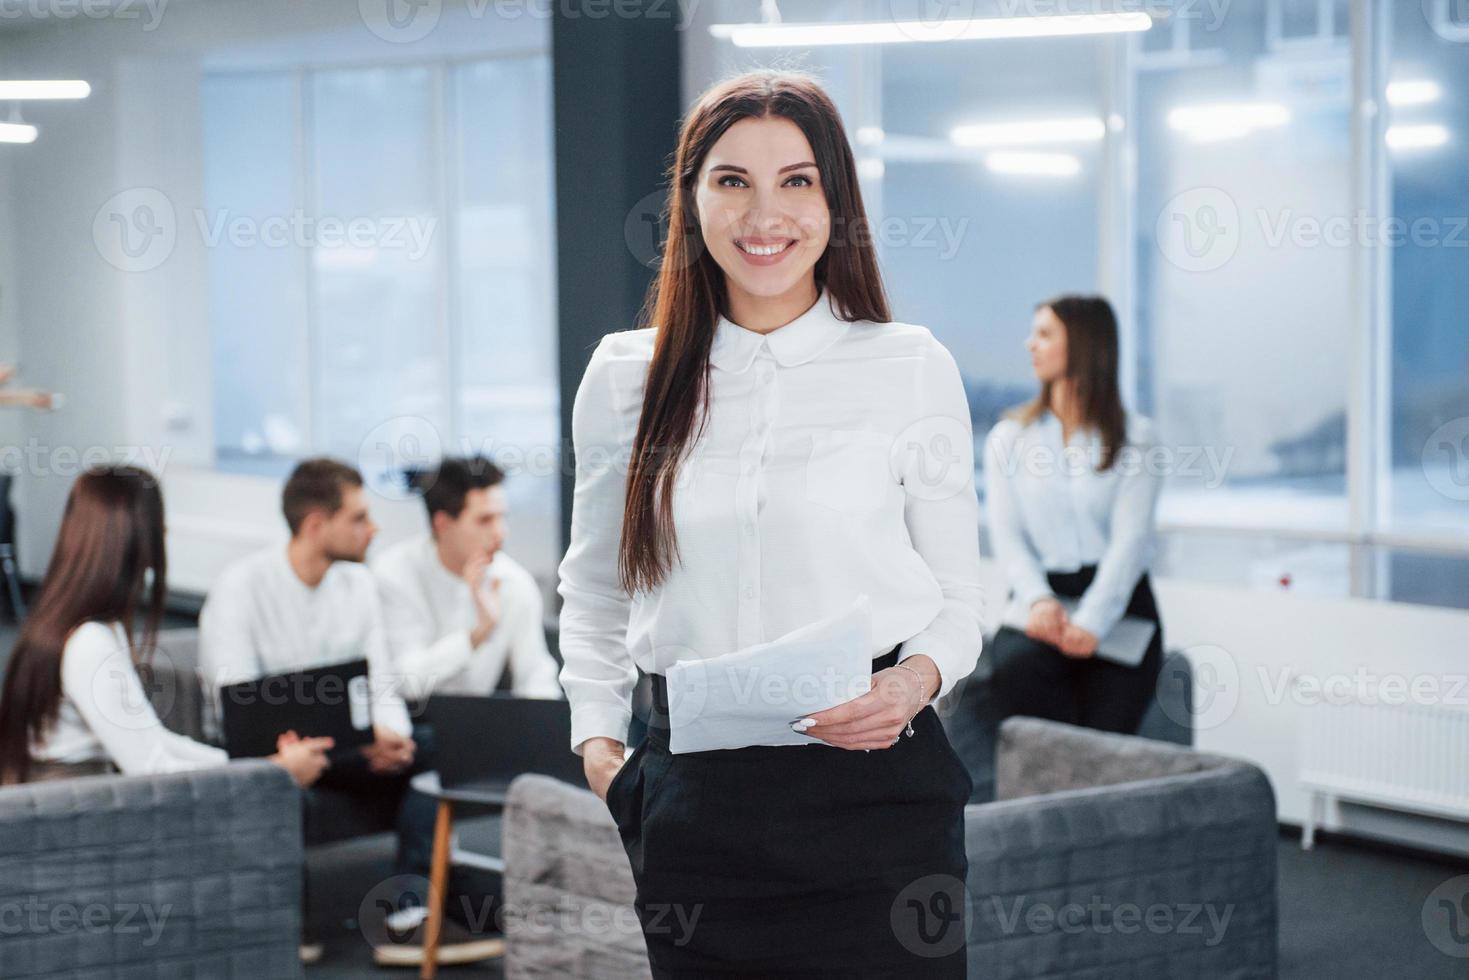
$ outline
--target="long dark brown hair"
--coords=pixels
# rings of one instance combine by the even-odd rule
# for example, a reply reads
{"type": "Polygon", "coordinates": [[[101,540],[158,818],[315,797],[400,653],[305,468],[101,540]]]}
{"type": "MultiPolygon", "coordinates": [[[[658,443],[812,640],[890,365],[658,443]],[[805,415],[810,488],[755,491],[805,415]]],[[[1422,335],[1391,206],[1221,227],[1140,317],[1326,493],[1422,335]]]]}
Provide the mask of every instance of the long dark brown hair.
{"type": "Polygon", "coordinates": [[[119,466],[92,467],[78,477],[70,491],[54,549],[34,607],[24,625],[9,660],[0,697],[0,784],[25,781],[30,771],[30,744],[43,739],[57,719],[62,697],[61,674],[62,653],[71,632],[88,621],[121,622],[131,641],[137,611],[144,611],[143,651],[153,649],[163,608],[166,580],[162,497],[156,477],[136,467],[119,466]]]}
{"type": "Polygon", "coordinates": [[[654,352],[648,371],[640,421],[630,456],[619,558],[619,579],[626,593],[655,589],[672,568],[678,554],[672,511],[672,493],[680,463],[708,422],[709,358],[718,317],[728,312],[724,274],[704,244],[693,199],[695,183],[709,150],[734,123],[747,118],[782,117],[798,125],[812,148],[830,215],[831,238],[814,268],[815,281],[842,320],[886,323],[891,320],[861,197],[854,156],[835,105],[815,79],[797,72],[767,70],[745,73],[712,87],[684,118],[670,173],[665,217],[668,230],[658,274],[651,285],[638,324],[655,328],[654,352]]]}
{"type": "MultiPolygon", "coordinates": [[[[1104,472],[1111,468],[1126,439],[1125,414],[1120,395],[1118,323],[1112,305],[1104,297],[1066,294],[1036,305],[1035,310],[1049,308],[1065,327],[1067,344],[1067,377],[1073,380],[1074,407],[1080,412],[1081,426],[1096,429],[1104,451],[1097,471],[1104,472]]],[[[1035,421],[1051,406],[1052,382],[1043,382],[1038,397],[1011,413],[1025,426],[1035,421]]]]}

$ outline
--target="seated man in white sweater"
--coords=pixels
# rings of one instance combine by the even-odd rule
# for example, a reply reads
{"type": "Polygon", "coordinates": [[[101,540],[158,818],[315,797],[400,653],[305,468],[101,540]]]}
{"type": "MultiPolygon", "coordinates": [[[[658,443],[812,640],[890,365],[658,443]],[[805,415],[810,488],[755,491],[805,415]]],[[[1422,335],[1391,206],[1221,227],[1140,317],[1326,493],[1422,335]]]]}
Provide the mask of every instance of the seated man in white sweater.
{"type": "MultiPolygon", "coordinates": [[[[400,692],[387,642],[375,581],[363,561],[377,529],[370,517],[361,474],[348,465],[328,459],[308,459],[297,465],[283,489],[282,506],[292,536],[285,546],[271,546],[228,567],[210,591],[200,615],[200,664],[206,686],[217,697],[221,685],[358,659],[368,660],[375,739],[357,758],[335,760],[317,786],[369,798],[390,797],[398,801],[398,848],[395,875],[428,876],[436,808],[434,800],[410,789],[410,777],[433,766],[417,743],[428,738],[426,729],[415,728],[400,692]]],[[[469,942],[441,946],[440,963],[468,962],[501,952],[501,940],[493,950],[469,942]]],[[[377,949],[375,959],[397,965],[421,946],[406,941],[377,949]]],[[[398,906],[417,905],[418,894],[405,889],[398,906]]],[[[422,916],[395,917],[415,928],[422,916]]],[[[308,844],[315,835],[306,827],[308,844]]]]}
{"type": "Polygon", "coordinates": [[[434,693],[487,695],[502,686],[523,697],[562,698],[558,665],[545,644],[542,595],[530,573],[501,550],[506,536],[506,501],[501,470],[485,458],[445,458],[436,469],[419,474],[416,481],[428,511],[431,532],[394,544],[371,562],[381,594],[388,640],[405,693],[423,696],[434,693]],[[510,684],[502,683],[508,666],[510,684]]]}

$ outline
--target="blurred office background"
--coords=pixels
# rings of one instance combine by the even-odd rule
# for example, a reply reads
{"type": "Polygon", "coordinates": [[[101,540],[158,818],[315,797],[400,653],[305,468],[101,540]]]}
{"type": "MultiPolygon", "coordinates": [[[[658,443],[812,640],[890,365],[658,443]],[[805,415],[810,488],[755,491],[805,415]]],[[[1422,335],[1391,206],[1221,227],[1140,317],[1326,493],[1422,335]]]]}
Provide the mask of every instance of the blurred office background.
{"type": "MultiPolygon", "coordinates": [[[[1157,583],[1169,642],[1195,664],[1195,744],[1254,760],[1270,775],[1287,828],[1309,818],[1314,737],[1333,737],[1320,687],[1403,682],[1435,693],[1408,698],[1415,722],[1386,715],[1379,755],[1361,761],[1364,794],[1326,807],[1325,826],[1344,835],[1469,856],[1469,667],[1469,6],[1454,0],[1228,0],[1110,5],[1151,16],[1144,28],[1114,34],[975,40],[955,36],[973,17],[1060,13],[1109,5],[719,0],[690,3],[121,0],[81,3],[0,4],[0,79],[86,79],[86,99],[11,102],[0,158],[0,360],[18,362],[23,383],[66,394],[54,412],[0,413],[23,581],[43,574],[69,480],[89,452],[131,456],[164,474],[171,582],[184,608],[229,560],[282,536],[278,484],[298,457],[329,452],[364,469],[385,544],[422,527],[421,507],[395,481],[403,461],[478,450],[510,472],[511,553],[532,570],[552,603],[569,502],[568,411],[591,346],[604,333],[632,326],[656,252],[663,171],[682,109],[714,79],[760,64],[807,68],[825,80],[847,122],[897,318],[928,326],[958,357],[977,438],[1035,387],[1023,347],[1034,304],[1064,290],[1106,293],[1121,314],[1125,400],[1158,422],[1169,452],[1157,583]],[[900,35],[867,45],[841,35],[850,22],[885,22],[900,35]],[[782,37],[779,24],[818,26],[782,37]]],[[[992,568],[995,611],[1005,585],[992,568]]]]}

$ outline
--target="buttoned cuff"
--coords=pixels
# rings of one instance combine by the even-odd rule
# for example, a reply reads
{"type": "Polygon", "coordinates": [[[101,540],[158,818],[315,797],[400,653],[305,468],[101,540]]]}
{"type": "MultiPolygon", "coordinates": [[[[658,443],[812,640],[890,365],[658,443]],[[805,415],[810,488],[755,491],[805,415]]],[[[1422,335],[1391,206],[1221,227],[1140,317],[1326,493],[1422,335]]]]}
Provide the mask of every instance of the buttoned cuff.
{"type": "Polygon", "coordinates": [[[405,737],[411,737],[413,729],[412,719],[403,700],[395,694],[383,696],[374,707],[376,712],[374,721],[405,737]]]}
{"type": "Polygon", "coordinates": [[[937,701],[950,692],[960,680],[972,673],[980,655],[977,649],[971,653],[958,650],[947,640],[930,631],[924,631],[903,644],[897,662],[901,663],[910,657],[921,654],[929,656],[938,667],[940,674],[940,686],[931,701],[937,701]]]}
{"type": "Polygon", "coordinates": [[[584,756],[582,743],[593,737],[608,737],[626,745],[632,714],[629,707],[600,703],[594,703],[572,708],[571,716],[571,750],[578,756],[584,756]]]}

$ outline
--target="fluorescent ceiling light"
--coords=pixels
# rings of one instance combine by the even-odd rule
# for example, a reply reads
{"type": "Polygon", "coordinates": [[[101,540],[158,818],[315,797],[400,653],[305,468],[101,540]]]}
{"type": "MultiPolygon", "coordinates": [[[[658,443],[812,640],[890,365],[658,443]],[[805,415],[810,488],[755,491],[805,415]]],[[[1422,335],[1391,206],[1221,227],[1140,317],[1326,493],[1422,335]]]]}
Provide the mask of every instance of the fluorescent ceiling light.
{"type": "Polygon", "coordinates": [[[1442,96],[1442,89],[1437,82],[1430,80],[1405,80],[1389,83],[1386,90],[1386,96],[1390,105],[1400,107],[1429,104],[1437,101],[1442,96]]]}
{"type": "Polygon", "coordinates": [[[882,179],[885,174],[885,162],[880,158],[865,157],[858,159],[857,166],[859,177],[866,180],[875,180],[882,179]]]}
{"type": "Polygon", "coordinates": [[[1037,16],[936,19],[932,21],[889,21],[871,22],[714,24],[708,29],[713,37],[730,41],[738,47],[801,47],[826,45],[895,43],[1068,36],[1138,32],[1149,30],[1154,22],[1146,12],[1037,16]]]}
{"type": "Polygon", "coordinates": [[[33,100],[84,99],[91,93],[90,83],[80,80],[14,80],[0,82],[0,101],[33,100]]]}
{"type": "Polygon", "coordinates": [[[950,133],[950,139],[956,146],[980,147],[1092,142],[1101,140],[1105,134],[1105,125],[1101,119],[1084,117],[1043,120],[1031,120],[1002,123],[963,125],[954,127],[950,133]]]}
{"type": "Polygon", "coordinates": [[[1292,117],[1286,106],[1270,103],[1238,103],[1189,106],[1174,109],[1168,115],[1168,123],[1171,128],[1185,133],[1198,142],[1212,142],[1245,137],[1259,129],[1285,125],[1292,117]]]}
{"type": "Polygon", "coordinates": [[[882,143],[885,137],[885,132],[881,127],[875,126],[860,126],[856,132],[856,138],[859,144],[866,145],[874,145],[882,143]]]}
{"type": "Polygon", "coordinates": [[[1388,128],[1385,135],[1386,144],[1393,149],[1413,149],[1437,147],[1446,144],[1449,139],[1449,131],[1445,126],[1434,124],[1394,126],[1388,128]]]}
{"type": "Polygon", "coordinates": [[[32,143],[37,137],[38,131],[35,126],[22,123],[16,123],[0,122],[0,143],[32,143]]]}
{"type": "Polygon", "coordinates": [[[1010,151],[997,151],[986,154],[983,162],[991,172],[1008,175],[1066,177],[1080,173],[1081,161],[1071,154],[1010,151]]]}

